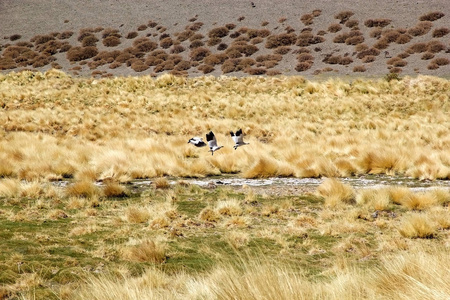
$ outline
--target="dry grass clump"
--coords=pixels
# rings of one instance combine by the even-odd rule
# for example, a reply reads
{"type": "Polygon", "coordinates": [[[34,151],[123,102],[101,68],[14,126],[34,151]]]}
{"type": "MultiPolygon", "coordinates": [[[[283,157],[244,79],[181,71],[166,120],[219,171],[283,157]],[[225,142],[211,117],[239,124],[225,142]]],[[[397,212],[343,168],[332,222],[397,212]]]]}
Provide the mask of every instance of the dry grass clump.
{"type": "Polygon", "coordinates": [[[364,24],[367,27],[374,27],[383,28],[387,26],[391,23],[391,20],[389,19],[369,19],[365,21],[364,24]]]}
{"type": "Polygon", "coordinates": [[[229,31],[229,30],[227,27],[223,26],[224,27],[219,27],[211,29],[208,33],[208,36],[211,38],[222,38],[228,35],[229,31]]]}
{"type": "Polygon", "coordinates": [[[150,213],[147,208],[132,206],[133,207],[128,207],[125,212],[125,216],[126,220],[130,223],[144,223],[148,221],[150,217],[150,213]]]}
{"type": "Polygon", "coordinates": [[[141,241],[131,241],[132,245],[129,246],[124,249],[122,255],[124,259],[137,262],[150,262],[156,264],[161,264],[165,262],[167,257],[166,250],[167,246],[163,243],[157,242],[150,240],[145,240],[141,241]]]}
{"type": "Polygon", "coordinates": [[[107,47],[115,47],[121,44],[120,38],[119,38],[116,36],[108,36],[102,40],[103,45],[107,47]]]}
{"type": "Polygon", "coordinates": [[[291,33],[284,33],[282,34],[276,35],[272,35],[267,37],[265,47],[269,49],[272,49],[277,48],[281,46],[290,46],[295,44],[297,40],[297,36],[295,34],[291,33]]]}
{"type": "Polygon", "coordinates": [[[422,53],[427,51],[428,47],[427,43],[426,43],[420,42],[422,43],[416,43],[410,46],[407,51],[410,53],[422,53]]]}
{"type": "Polygon", "coordinates": [[[448,58],[442,57],[438,57],[440,58],[435,58],[430,62],[433,63],[434,63],[439,66],[444,66],[449,64],[450,62],[450,60],[448,58]]]}
{"type": "Polygon", "coordinates": [[[120,198],[129,196],[129,192],[127,188],[125,186],[121,185],[118,183],[113,181],[109,181],[104,185],[103,190],[103,195],[106,197],[120,198]]]}
{"type": "Polygon", "coordinates": [[[130,32],[124,37],[127,39],[133,39],[137,37],[138,36],[138,32],[134,31],[130,32]]]}
{"type": "Polygon", "coordinates": [[[66,191],[66,195],[69,197],[80,197],[91,198],[95,197],[99,195],[99,189],[90,181],[83,180],[83,181],[76,182],[67,187],[66,191]]]}
{"type": "Polygon", "coordinates": [[[300,19],[302,23],[306,26],[311,25],[313,24],[314,16],[315,15],[309,14],[306,14],[302,15],[300,19]]]}
{"type": "Polygon", "coordinates": [[[92,46],[87,46],[89,47],[72,47],[67,51],[67,55],[66,55],[68,60],[76,62],[76,61],[80,61],[95,57],[98,53],[98,49],[96,47],[92,46]]]}
{"type": "Polygon", "coordinates": [[[416,24],[416,26],[409,29],[408,29],[407,33],[413,36],[421,36],[427,34],[431,29],[433,25],[432,26],[432,22],[428,21],[423,21],[416,24]]]}
{"type": "Polygon", "coordinates": [[[430,52],[425,52],[421,57],[422,60],[429,60],[435,57],[435,54],[430,52]]]}
{"type": "Polygon", "coordinates": [[[189,55],[192,61],[202,61],[203,59],[211,54],[211,51],[208,49],[203,47],[199,47],[192,50],[189,55]]]}
{"type": "Polygon", "coordinates": [[[325,198],[325,204],[328,206],[335,207],[343,203],[347,204],[351,204],[355,202],[355,193],[353,189],[350,185],[345,184],[335,178],[326,178],[318,187],[316,191],[318,195],[325,198]]]}
{"type": "Polygon", "coordinates": [[[442,51],[446,50],[446,45],[441,42],[436,40],[432,40],[428,42],[427,46],[427,50],[430,52],[434,53],[438,53],[442,51]]]}
{"type": "Polygon", "coordinates": [[[300,62],[296,65],[295,70],[298,72],[302,72],[307,70],[311,68],[313,64],[313,62],[311,61],[302,61],[304,62],[300,62]]]}
{"type": "Polygon", "coordinates": [[[332,33],[334,33],[339,32],[342,28],[343,27],[339,24],[331,24],[328,28],[327,30],[332,33]]]}
{"type": "Polygon", "coordinates": [[[433,30],[432,35],[433,38],[440,38],[446,36],[450,31],[448,28],[444,27],[440,27],[433,30]]]}
{"type": "Polygon", "coordinates": [[[389,59],[386,63],[395,67],[403,67],[407,65],[407,61],[404,60],[398,57],[394,57],[394,58],[389,59]]]}
{"type": "Polygon", "coordinates": [[[408,238],[433,238],[437,233],[437,227],[430,218],[426,215],[419,213],[412,213],[404,217],[402,224],[401,224],[398,229],[401,235],[408,238]]]}
{"type": "MultiPolygon", "coordinates": [[[[367,70],[365,66],[363,65],[359,65],[361,66],[356,66],[353,68],[353,72],[365,72],[367,70]]],[[[367,60],[364,62],[368,62],[367,60]]]]}
{"type": "Polygon", "coordinates": [[[138,51],[145,52],[150,52],[158,48],[158,44],[155,42],[146,37],[140,37],[142,38],[138,38],[133,41],[133,45],[138,51]]]}
{"type": "Polygon", "coordinates": [[[420,16],[419,20],[422,21],[435,21],[441,18],[446,15],[444,13],[435,11],[436,12],[431,12],[424,15],[420,16]]]}
{"type": "Polygon", "coordinates": [[[334,16],[335,19],[339,19],[341,24],[343,24],[348,21],[350,17],[354,15],[354,12],[350,11],[342,11],[340,12],[334,16]]]}
{"type": "Polygon", "coordinates": [[[170,182],[166,179],[168,178],[162,177],[158,177],[153,183],[156,189],[166,189],[170,188],[170,182]]]}

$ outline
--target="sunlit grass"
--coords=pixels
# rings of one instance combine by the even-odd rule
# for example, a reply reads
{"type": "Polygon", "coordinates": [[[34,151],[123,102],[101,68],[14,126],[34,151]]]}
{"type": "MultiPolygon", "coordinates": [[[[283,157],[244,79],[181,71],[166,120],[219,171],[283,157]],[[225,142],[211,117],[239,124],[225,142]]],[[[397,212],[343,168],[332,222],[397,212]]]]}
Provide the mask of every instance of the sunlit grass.
{"type": "Polygon", "coordinates": [[[223,77],[182,78],[166,75],[157,78],[147,77],[99,79],[74,78],[52,69],[46,73],[12,73],[0,76],[2,100],[0,158],[4,163],[0,167],[0,176],[28,180],[58,180],[62,178],[75,178],[80,181],[99,180],[112,177],[120,183],[135,179],[166,176],[199,177],[229,173],[248,178],[279,176],[310,177],[336,177],[363,174],[402,174],[420,179],[447,179],[450,175],[448,149],[450,145],[448,80],[424,76],[399,80],[355,80],[351,83],[332,78],[324,82],[310,82],[300,77],[243,78],[223,77]],[[193,136],[203,136],[213,129],[220,144],[226,146],[213,156],[204,148],[195,148],[186,142],[193,136]],[[241,127],[250,145],[233,150],[233,144],[228,132],[241,127]]]}
{"type": "Polygon", "coordinates": [[[28,299],[324,299],[413,299],[448,299],[449,208],[450,193],[447,187],[420,190],[394,185],[360,188],[351,187],[342,177],[377,174],[410,176],[422,180],[448,179],[450,175],[450,125],[448,80],[423,76],[393,80],[355,80],[351,83],[335,79],[312,83],[300,77],[242,78],[211,77],[181,78],[172,76],[99,79],[73,78],[57,71],[0,75],[0,193],[0,296],[28,299]],[[245,178],[289,177],[325,177],[315,191],[269,194],[255,188],[243,187],[239,192],[228,187],[190,185],[181,178],[229,175],[245,178]],[[186,142],[193,136],[202,136],[212,129],[223,148],[212,156],[205,148],[196,148],[186,142]],[[228,131],[243,128],[248,145],[234,150],[228,131]],[[139,186],[130,183],[140,179],[150,179],[139,186]]]}

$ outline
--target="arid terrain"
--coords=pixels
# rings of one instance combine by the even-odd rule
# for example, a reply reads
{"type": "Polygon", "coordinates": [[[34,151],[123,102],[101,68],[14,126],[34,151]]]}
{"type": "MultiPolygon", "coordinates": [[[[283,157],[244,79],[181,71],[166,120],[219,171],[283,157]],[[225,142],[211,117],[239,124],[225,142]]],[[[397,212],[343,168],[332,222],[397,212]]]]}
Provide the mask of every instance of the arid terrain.
{"type": "Polygon", "coordinates": [[[93,76],[138,75],[149,74],[156,76],[165,73],[195,76],[206,74],[218,76],[223,74],[236,76],[257,75],[300,75],[309,77],[350,76],[382,76],[391,72],[406,75],[424,74],[449,77],[449,18],[450,4],[446,1],[332,1],[172,1],[92,1],[75,1],[40,2],[23,0],[0,2],[0,70],[5,71],[28,69],[44,71],[54,67],[74,75],[93,76]]]}

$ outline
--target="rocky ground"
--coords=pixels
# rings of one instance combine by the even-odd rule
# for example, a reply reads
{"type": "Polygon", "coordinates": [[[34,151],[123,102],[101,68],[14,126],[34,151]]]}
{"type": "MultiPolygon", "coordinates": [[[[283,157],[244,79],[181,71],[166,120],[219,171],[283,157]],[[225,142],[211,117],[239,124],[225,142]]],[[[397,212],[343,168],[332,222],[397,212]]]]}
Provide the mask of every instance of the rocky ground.
{"type": "Polygon", "coordinates": [[[75,76],[94,76],[101,77],[151,74],[155,76],[168,72],[181,75],[197,76],[205,74],[218,76],[223,74],[232,76],[263,75],[341,76],[360,77],[383,76],[389,73],[399,73],[403,75],[427,74],[446,77],[450,75],[449,60],[450,43],[449,22],[450,2],[442,0],[420,1],[399,0],[359,1],[327,0],[285,1],[256,0],[252,1],[187,1],[183,0],[167,1],[128,1],[120,0],[42,1],[0,1],[0,71],[4,73],[26,69],[44,71],[53,67],[64,70],[75,76]]]}

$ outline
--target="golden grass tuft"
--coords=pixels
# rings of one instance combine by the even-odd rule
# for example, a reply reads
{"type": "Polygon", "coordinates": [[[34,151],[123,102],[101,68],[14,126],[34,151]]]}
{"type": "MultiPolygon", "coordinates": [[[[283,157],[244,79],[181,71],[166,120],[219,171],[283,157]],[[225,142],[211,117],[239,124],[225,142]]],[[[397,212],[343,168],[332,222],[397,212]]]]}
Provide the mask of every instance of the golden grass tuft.
{"type": "Polygon", "coordinates": [[[155,179],[153,183],[156,189],[166,189],[170,188],[170,182],[166,179],[168,178],[162,177],[158,177],[160,178],[155,179]]]}
{"type": "Polygon", "coordinates": [[[90,181],[80,181],[72,184],[67,187],[65,192],[67,197],[79,197],[92,198],[98,195],[99,193],[99,189],[90,181]]]}
{"type": "Polygon", "coordinates": [[[115,182],[107,182],[103,188],[103,195],[106,197],[125,197],[129,196],[129,192],[126,187],[115,182]]]}
{"type": "Polygon", "coordinates": [[[127,221],[130,223],[144,223],[148,221],[150,217],[150,213],[146,208],[131,206],[133,207],[128,207],[125,212],[125,216],[127,221]]]}
{"type": "Polygon", "coordinates": [[[234,249],[241,249],[246,246],[247,246],[250,241],[250,235],[247,233],[239,231],[231,231],[226,234],[225,238],[229,245],[234,249]]]}
{"type": "Polygon", "coordinates": [[[18,196],[20,191],[20,181],[16,179],[1,179],[0,182],[0,196],[9,198],[18,196]]]}
{"type": "Polygon", "coordinates": [[[156,264],[160,264],[165,262],[167,256],[166,251],[167,246],[163,243],[157,242],[150,240],[139,241],[134,242],[134,245],[129,246],[124,249],[122,255],[124,259],[137,262],[150,262],[156,264]]]}
{"type": "Polygon", "coordinates": [[[431,220],[429,216],[424,214],[418,213],[412,213],[404,217],[402,224],[398,228],[398,230],[402,236],[409,238],[432,238],[436,236],[437,232],[437,228],[433,221],[431,220]]]}
{"type": "Polygon", "coordinates": [[[199,214],[198,218],[203,221],[212,222],[218,222],[220,219],[221,218],[219,213],[218,213],[213,209],[210,207],[205,207],[199,214]]]}
{"type": "Polygon", "coordinates": [[[342,182],[335,178],[326,178],[317,188],[316,193],[321,197],[325,198],[325,204],[328,206],[334,207],[341,204],[353,204],[355,201],[355,192],[351,186],[347,184],[342,183],[342,182]]]}
{"type": "Polygon", "coordinates": [[[215,210],[221,215],[224,216],[238,216],[242,215],[243,211],[241,205],[239,201],[235,199],[231,199],[227,200],[222,200],[217,202],[215,210]]]}

